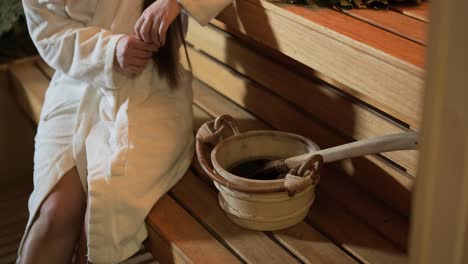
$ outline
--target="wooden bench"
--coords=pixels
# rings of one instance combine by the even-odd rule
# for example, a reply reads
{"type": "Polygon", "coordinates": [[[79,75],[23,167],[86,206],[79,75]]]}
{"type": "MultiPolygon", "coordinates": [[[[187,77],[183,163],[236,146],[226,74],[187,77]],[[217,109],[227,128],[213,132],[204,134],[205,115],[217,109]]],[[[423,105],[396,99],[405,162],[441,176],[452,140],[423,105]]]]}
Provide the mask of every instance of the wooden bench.
{"type": "MultiPolygon", "coordinates": [[[[242,131],[265,129],[279,129],[303,135],[315,141],[323,148],[374,136],[418,129],[421,110],[422,86],[427,19],[427,4],[417,7],[395,7],[390,11],[353,10],[342,13],[334,10],[295,6],[261,0],[237,0],[234,6],[227,9],[207,27],[201,27],[191,20],[187,40],[194,73],[194,128],[221,114],[229,114],[238,120],[242,131]]],[[[227,263],[236,262],[259,263],[345,263],[349,262],[394,263],[407,263],[408,217],[410,213],[411,190],[417,166],[417,153],[413,151],[364,157],[325,166],[317,192],[317,198],[306,220],[296,226],[277,232],[258,232],[244,229],[233,224],[219,208],[215,189],[195,162],[181,181],[155,205],[148,216],[147,221],[150,238],[148,248],[161,263],[227,263]]],[[[43,61],[38,60],[11,65],[10,72],[18,100],[29,115],[37,122],[48,82],[53,72],[43,61]]]]}
{"type": "MultiPolygon", "coordinates": [[[[195,162],[192,167],[178,184],[158,202],[148,215],[147,224],[150,236],[149,250],[162,263],[236,263],[240,262],[257,263],[352,263],[358,261],[381,263],[403,263],[407,261],[407,255],[397,245],[383,236],[377,231],[353,215],[334,197],[323,188],[319,190],[318,197],[306,221],[285,230],[273,232],[260,232],[248,230],[233,224],[224,214],[217,204],[216,191],[203,174],[195,162]]],[[[52,71],[40,60],[10,66],[11,77],[18,101],[34,121],[38,119],[44,96],[52,71]]],[[[220,112],[232,114],[239,122],[242,130],[268,128],[268,125],[260,121],[244,110],[196,79],[193,84],[195,95],[195,102],[193,107],[195,127],[199,127],[202,123],[211,119],[220,112]]],[[[352,195],[364,195],[356,190],[352,191],[352,195]]]]}

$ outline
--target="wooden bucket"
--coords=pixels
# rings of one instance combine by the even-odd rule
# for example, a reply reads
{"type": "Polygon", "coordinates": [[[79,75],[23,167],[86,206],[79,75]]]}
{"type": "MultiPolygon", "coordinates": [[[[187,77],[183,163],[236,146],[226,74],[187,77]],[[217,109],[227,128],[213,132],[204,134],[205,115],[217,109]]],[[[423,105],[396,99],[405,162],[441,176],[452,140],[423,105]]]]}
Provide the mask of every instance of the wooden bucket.
{"type": "Polygon", "coordinates": [[[314,175],[310,175],[313,179],[301,187],[293,190],[287,188],[288,176],[301,180],[301,175],[289,175],[296,172],[290,172],[286,178],[271,180],[259,180],[244,178],[228,172],[233,167],[251,160],[285,158],[316,151],[319,149],[315,143],[308,139],[299,135],[278,131],[253,131],[240,134],[233,119],[225,115],[204,124],[197,133],[197,156],[203,169],[213,180],[219,192],[218,197],[220,206],[231,220],[237,224],[249,229],[269,231],[287,228],[298,223],[304,219],[315,198],[315,187],[318,182],[320,161],[314,163],[314,175]],[[231,126],[232,131],[234,135],[228,136],[227,125],[231,126]]]}

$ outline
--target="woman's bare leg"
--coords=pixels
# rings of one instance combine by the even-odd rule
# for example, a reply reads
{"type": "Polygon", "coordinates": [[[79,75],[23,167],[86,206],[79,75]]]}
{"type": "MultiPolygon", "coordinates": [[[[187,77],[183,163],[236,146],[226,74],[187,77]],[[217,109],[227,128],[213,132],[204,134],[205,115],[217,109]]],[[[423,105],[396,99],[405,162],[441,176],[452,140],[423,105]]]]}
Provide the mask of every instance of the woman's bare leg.
{"type": "Polygon", "coordinates": [[[22,260],[22,264],[40,264],[44,263],[51,264],[57,263],[58,264],[70,263],[71,261],[75,246],[79,237],[83,222],[86,206],[86,196],[81,184],[76,168],[73,168],[62,177],[45,200],[42,205],[26,239],[21,256],[22,260]]]}
{"type": "Polygon", "coordinates": [[[86,264],[88,263],[87,258],[87,241],[85,228],[84,224],[82,228],[81,227],[81,232],[78,244],[77,253],[77,258],[75,262],[75,264],[86,264]]]}

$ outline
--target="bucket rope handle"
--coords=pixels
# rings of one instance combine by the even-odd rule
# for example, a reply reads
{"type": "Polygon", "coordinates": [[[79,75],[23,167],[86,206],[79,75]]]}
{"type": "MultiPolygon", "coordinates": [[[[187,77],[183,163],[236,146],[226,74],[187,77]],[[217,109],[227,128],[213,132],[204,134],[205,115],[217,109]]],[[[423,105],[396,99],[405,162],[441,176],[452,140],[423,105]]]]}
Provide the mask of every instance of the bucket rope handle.
{"type": "Polygon", "coordinates": [[[214,126],[212,122],[207,122],[202,125],[197,132],[196,139],[204,143],[208,143],[213,146],[217,144],[221,140],[223,133],[227,128],[226,124],[228,124],[232,131],[234,135],[240,134],[238,126],[235,120],[231,116],[227,115],[222,115],[217,117],[214,121],[214,126]]]}
{"type": "Polygon", "coordinates": [[[303,163],[295,168],[291,169],[288,173],[285,178],[284,187],[290,197],[310,186],[310,185],[315,186],[320,179],[320,169],[323,164],[323,157],[320,155],[313,155],[303,163]]]}
{"type": "Polygon", "coordinates": [[[231,116],[227,115],[221,115],[214,120],[204,123],[197,132],[196,137],[196,153],[198,161],[204,171],[213,181],[230,189],[241,192],[252,193],[268,193],[285,191],[284,186],[272,186],[268,185],[262,186],[249,186],[241,185],[230,182],[216,172],[212,165],[211,156],[209,154],[214,146],[221,140],[223,133],[227,128],[228,125],[231,129],[234,135],[240,134],[237,124],[231,116]]]}

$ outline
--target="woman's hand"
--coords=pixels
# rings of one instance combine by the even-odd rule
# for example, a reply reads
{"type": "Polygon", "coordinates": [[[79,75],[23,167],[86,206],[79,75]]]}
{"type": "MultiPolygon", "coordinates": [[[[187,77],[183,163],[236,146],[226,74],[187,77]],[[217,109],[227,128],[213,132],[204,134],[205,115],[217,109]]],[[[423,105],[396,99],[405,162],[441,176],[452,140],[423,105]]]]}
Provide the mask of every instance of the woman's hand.
{"type": "Polygon", "coordinates": [[[139,39],[134,36],[125,36],[121,38],[117,43],[115,57],[116,57],[116,61],[120,67],[124,72],[132,74],[136,74],[141,73],[144,69],[146,64],[152,57],[152,53],[158,51],[158,47],[151,43],[147,43],[139,39]]]}
{"type": "Polygon", "coordinates": [[[136,35],[142,40],[146,42],[152,42],[159,47],[164,46],[166,39],[166,33],[169,27],[174,20],[180,12],[182,6],[175,0],[157,0],[143,11],[134,28],[136,35]]]}

